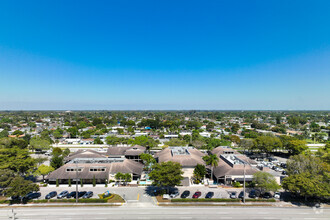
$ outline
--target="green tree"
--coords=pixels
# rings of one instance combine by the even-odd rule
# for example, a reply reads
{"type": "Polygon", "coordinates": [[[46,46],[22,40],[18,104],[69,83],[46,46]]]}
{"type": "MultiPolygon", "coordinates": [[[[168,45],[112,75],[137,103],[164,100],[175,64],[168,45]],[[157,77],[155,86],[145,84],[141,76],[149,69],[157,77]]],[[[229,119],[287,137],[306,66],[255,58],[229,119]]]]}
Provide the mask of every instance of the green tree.
{"type": "Polygon", "coordinates": [[[115,179],[119,182],[119,186],[120,184],[123,180],[124,178],[124,174],[120,172],[119,172],[115,174],[115,179]]]}
{"type": "Polygon", "coordinates": [[[39,191],[39,186],[31,181],[26,180],[23,178],[19,176],[15,177],[4,191],[4,193],[8,196],[19,196],[21,197],[32,191],[39,191]]]}
{"type": "Polygon", "coordinates": [[[130,183],[132,178],[130,173],[125,173],[123,176],[123,177],[125,184],[126,186],[129,181],[130,183]]]}
{"type": "Polygon", "coordinates": [[[55,147],[54,149],[53,147],[52,154],[54,156],[58,156],[62,155],[63,152],[61,148],[57,147],[55,147]]]}
{"type": "Polygon", "coordinates": [[[62,152],[62,156],[65,157],[67,157],[70,153],[70,152],[69,148],[65,148],[62,152]]]}
{"type": "Polygon", "coordinates": [[[213,154],[209,155],[207,155],[203,157],[203,161],[204,160],[206,164],[211,166],[211,177],[213,180],[213,171],[216,166],[218,166],[219,158],[218,159],[217,155],[213,154]]]}
{"type": "Polygon", "coordinates": [[[37,137],[35,137],[30,140],[30,149],[33,150],[40,150],[38,151],[46,150],[50,149],[51,145],[50,147],[50,142],[48,140],[39,138],[37,137]]]}
{"type": "Polygon", "coordinates": [[[37,175],[42,175],[44,181],[44,176],[49,174],[50,172],[54,171],[54,168],[53,167],[42,164],[42,165],[39,166],[35,173],[37,175]]]}
{"type": "Polygon", "coordinates": [[[94,144],[103,144],[102,140],[98,137],[94,139],[94,144]]]}
{"type": "Polygon", "coordinates": [[[156,161],[152,155],[144,153],[142,153],[141,155],[140,153],[140,158],[143,162],[148,171],[150,170],[150,166],[152,166],[152,164],[156,163],[156,161]]]}
{"type": "Polygon", "coordinates": [[[61,167],[64,163],[63,161],[63,157],[62,156],[54,155],[51,159],[50,165],[55,169],[57,169],[61,167]]]}
{"type": "Polygon", "coordinates": [[[0,188],[2,189],[8,187],[8,186],[14,178],[15,177],[15,173],[12,170],[8,169],[0,169],[0,188]]]}
{"type": "Polygon", "coordinates": [[[167,142],[166,141],[166,145],[171,146],[185,146],[188,144],[183,140],[181,140],[177,138],[174,138],[172,139],[167,142]]]}
{"type": "Polygon", "coordinates": [[[253,181],[257,188],[258,188],[262,191],[260,192],[272,191],[276,191],[281,188],[280,187],[272,174],[265,172],[259,171],[253,174],[253,181]]]}
{"type": "Polygon", "coordinates": [[[288,142],[287,149],[289,152],[289,153],[294,155],[299,154],[308,149],[308,148],[305,141],[303,140],[293,139],[295,140],[291,140],[288,142]]]}
{"type": "Polygon", "coordinates": [[[182,180],[183,180],[183,175],[182,177],[183,172],[180,164],[175,162],[169,161],[167,162],[163,162],[159,164],[154,164],[152,168],[152,170],[149,175],[150,179],[153,180],[153,185],[161,187],[167,187],[169,190],[169,187],[173,187],[177,185],[180,185],[182,180]]]}
{"type": "Polygon", "coordinates": [[[194,175],[195,181],[196,179],[195,183],[197,183],[197,184],[202,182],[206,174],[206,170],[205,166],[201,164],[197,164],[195,168],[193,173],[194,175]]]}
{"type": "Polygon", "coordinates": [[[256,141],[255,144],[256,149],[262,152],[267,153],[267,154],[272,152],[273,150],[282,148],[282,143],[279,138],[271,136],[259,136],[254,140],[256,141]]]}

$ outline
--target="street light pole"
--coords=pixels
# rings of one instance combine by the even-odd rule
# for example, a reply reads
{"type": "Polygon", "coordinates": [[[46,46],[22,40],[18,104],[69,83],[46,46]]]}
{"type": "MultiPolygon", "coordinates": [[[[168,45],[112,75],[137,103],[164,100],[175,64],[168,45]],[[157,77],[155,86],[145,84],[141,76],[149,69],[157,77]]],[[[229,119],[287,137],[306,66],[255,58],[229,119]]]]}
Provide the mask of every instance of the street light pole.
{"type": "Polygon", "coordinates": [[[78,161],[77,160],[75,161],[76,165],[76,203],[78,203],[78,161]]]}
{"type": "Polygon", "coordinates": [[[245,205],[245,170],[246,164],[244,161],[244,171],[243,184],[243,202],[245,205]]]}

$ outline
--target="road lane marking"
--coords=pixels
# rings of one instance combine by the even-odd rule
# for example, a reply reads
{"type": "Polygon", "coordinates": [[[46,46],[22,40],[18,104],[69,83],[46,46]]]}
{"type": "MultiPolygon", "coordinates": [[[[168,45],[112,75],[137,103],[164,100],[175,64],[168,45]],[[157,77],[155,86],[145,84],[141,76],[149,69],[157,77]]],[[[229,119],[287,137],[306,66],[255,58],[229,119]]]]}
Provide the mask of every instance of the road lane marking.
{"type": "Polygon", "coordinates": [[[138,192],[137,199],[138,201],[139,199],[139,194],[138,192]]]}

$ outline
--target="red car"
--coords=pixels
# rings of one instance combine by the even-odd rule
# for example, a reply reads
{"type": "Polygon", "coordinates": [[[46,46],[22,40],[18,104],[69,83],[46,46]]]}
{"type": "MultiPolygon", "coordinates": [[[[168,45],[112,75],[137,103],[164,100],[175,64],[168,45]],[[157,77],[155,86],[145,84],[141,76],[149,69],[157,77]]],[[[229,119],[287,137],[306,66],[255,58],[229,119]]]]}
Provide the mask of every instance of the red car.
{"type": "Polygon", "coordinates": [[[200,197],[202,193],[200,191],[196,191],[192,197],[193,198],[199,198],[200,197]]]}

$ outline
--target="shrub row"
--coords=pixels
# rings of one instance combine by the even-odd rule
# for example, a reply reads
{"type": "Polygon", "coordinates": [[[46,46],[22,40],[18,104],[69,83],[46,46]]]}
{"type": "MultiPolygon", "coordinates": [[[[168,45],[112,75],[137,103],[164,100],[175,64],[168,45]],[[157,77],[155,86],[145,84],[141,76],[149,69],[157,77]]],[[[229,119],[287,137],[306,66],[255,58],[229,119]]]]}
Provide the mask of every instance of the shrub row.
{"type": "Polygon", "coordinates": [[[238,199],[232,199],[220,198],[204,199],[206,198],[195,199],[189,198],[183,199],[179,199],[180,198],[176,199],[172,199],[171,202],[239,202],[242,200],[238,199]]]}
{"type": "Polygon", "coordinates": [[[246,202],[276,202],[276,200],[274,199],[245,199],[246,202]]]}
{"type": "MultiPolygon", "coordinates": [[[[87,199],[78,199],[78,202],[81,203],[107,203],[108,199],[91,198],[87,199]]],[[[77,201],[74,199],[66,199],[60,200],[52,199],[54,200],[49,200],[49,202],[54,203],[74,203],[77,201]]],[[[39,200],[34,200],[37,201],[39,200]]],[[[47,200],[46,201],[47,203],[47,200]]]]}

